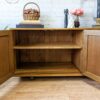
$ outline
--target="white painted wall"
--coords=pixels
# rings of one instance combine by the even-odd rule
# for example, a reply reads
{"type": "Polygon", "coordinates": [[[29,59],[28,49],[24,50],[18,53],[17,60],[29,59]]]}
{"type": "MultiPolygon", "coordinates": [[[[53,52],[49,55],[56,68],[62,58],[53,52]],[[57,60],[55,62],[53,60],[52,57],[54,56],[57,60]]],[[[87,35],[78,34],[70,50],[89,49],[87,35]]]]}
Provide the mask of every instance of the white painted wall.
{"type": "MultiPolygon", "coordinates": [[[[44,23],[45,27],[58,28],[63,28],[64,26],[64,9],[67,8],[70,10],[74,9],[75,8],[83,7],[85,11],[85,14],[83,18],[82,16],[80,20],[81,22],[81,27],[89,27],[94,23],[93,19],[96,15],[96,0],[19,0],[19,2],[15,4],[9,4],[4,0],[0,0],[0,29],[2,29],[7,25],[9,25],[10,29],[11,27],[15,27],[16,24],[23,20],[23,7],[26,3],[31,1],[35,2],[40,6],[41,12],[41,18],[40,18],[43,23],[44,23]],[[83,2],[84,1],[86,2],[83,2]]],[[[71,16],[72,15],[69,15],[69,19],[71,16]]]]}

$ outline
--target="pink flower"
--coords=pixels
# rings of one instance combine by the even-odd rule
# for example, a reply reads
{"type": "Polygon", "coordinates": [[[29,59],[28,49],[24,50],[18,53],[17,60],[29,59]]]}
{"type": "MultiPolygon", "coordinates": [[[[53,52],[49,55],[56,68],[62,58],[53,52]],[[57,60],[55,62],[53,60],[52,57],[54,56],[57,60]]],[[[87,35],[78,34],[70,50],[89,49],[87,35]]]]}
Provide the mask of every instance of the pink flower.
{"type": "Polygon", "coordinates": [[[82,16],[84,14],[84,10],[81,8],[77,9],[75,9],[71,11],[71,14],[77,16],[82,16]]]}
{"type": "Polygon", "coordinates": [[[77,13],[76,9],[74,10],[73,11],[72,9],[71,14],[76,15],[76,11],[77,13]]]}

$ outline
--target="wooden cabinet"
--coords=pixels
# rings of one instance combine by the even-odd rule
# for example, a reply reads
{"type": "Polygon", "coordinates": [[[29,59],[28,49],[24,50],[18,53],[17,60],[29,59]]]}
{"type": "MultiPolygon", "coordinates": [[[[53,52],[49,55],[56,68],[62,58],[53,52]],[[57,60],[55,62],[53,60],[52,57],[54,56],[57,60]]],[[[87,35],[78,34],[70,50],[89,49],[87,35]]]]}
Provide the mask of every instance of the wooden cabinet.
{"type": "Polygon", "coordinates": [[[87,55],[86,53],[87,57],[87,65],[86,66],[85,75],[95,80],[100,82],[100,31],[94,30],[89,30],[85,31],[85,34],[87,39],[85,40],[87,40],[86,44],[87,42],[86,46],[87,44],[87,55]]]}
{"type": "Polygon", "coordinates": [[[1,83],[6,80],[11,76],[16,76],[23,77],[32,76],[37,77],[50,76],[82,76],[84,75],[89,77],[97,81],[100,81],[100,44],[99,46],[100,38],[100,33],[99,35],[100,30],[75,28],[71,29],[12,29],[8,31],[1,31],[0,34],[0,83],[1,83]]]}
{"type": "Polygon", "coordinates": [[[12,64],[13,64],[12,60],[11,59],[11,55],[10,55],[12,51],[11,51],[10,47],[11,49],[10,38],[10,34],[9,36],[10,31],[0,31],[0,83],[4,82],[5,81],[10,77],[11,77],[14,71],[13,68],[12,64]]]}
{"type": "Polygon", "coordinates": [[[79,29],[81,30],[71,29],[73,30],[65,29],[32,29],[28,30],[18,29],[13,29],[13,48],[16,58],[15,56],[15,60],[16,64],[15,63],[16,68],[15,75],[18,76],[26,77],[27,76],[36,76],[34,77],[41,76],[82,76],[82,74],[80,71],[80,56],[82,48],[82,40],[83,30],[79,29]]]}

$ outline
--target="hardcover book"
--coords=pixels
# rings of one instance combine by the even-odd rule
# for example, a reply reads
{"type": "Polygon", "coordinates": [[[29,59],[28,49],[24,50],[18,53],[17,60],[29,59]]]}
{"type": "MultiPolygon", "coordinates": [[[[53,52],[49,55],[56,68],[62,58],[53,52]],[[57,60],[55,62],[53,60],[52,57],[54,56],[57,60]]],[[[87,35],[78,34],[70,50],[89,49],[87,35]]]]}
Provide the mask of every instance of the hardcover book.
{"type": "Polygon", "coordinates": [[[16,28],[44,28],[44,25],[42,24],[20,24],[16,25],[16,28]]]}

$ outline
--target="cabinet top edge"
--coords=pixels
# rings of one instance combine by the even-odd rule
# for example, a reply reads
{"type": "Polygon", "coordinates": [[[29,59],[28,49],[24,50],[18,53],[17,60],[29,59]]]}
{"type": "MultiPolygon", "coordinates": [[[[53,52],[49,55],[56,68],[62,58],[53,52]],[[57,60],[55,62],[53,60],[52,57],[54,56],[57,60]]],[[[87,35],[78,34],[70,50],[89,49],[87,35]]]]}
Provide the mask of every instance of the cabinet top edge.
{"type": "Polygon", "coordinates": [[[41,30],[39,31],[44,30],[44,31],[47,30],[52,30],[50,31],[55,30],[70,30],[68,31],[73,30],[73,31],[76,30],[82,31],[85,30],[100,30],[100,28],[12,28],[9,30],[16,30],[14,31],[19,30],[41,30]]]}

